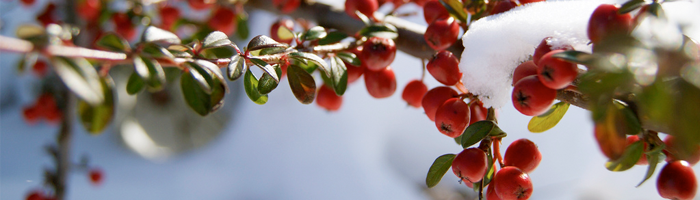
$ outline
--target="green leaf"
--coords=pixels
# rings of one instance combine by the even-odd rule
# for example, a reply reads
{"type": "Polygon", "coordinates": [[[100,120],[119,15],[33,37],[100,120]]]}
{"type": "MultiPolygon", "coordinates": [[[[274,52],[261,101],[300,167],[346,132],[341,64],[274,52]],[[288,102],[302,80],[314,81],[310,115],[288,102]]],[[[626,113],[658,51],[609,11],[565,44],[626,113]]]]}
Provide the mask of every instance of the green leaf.
{"type": "Polygon", "coordinates": [[[244,39],[243,40],[248,38],[250,33],[249,28],[248,21],[248,17],[246,14],[242,13],[241,13],[237,15],[237,29],[236,34],[240,39],[244,39]]]}
{"type": "Polygon", "coordinates": [[[277,83],[279,82],[279,76],[276,72],[275,68],[271,65],[264,61],[259,59],[251,58],[249,60],[259,67],[267,74],[277,83]]]}
{"type": "Polygon", "coordinates": [[[359,58],[354,53],[348,52],[340,52],[335,54],[346,63],[350,64],[354,66],[361,66],[361,62],[359,58]]]}
{"type": "Polygon", "coordinates": [[[194,63],[206,70],[208,74],[214,78],[218,79],[221,82],[225,82],[225,80],[220,68],[215,64],[211,62],[204,60],[195,60],[194,63]]]}
{"type": "Polygon", "coordinates": [[[162,67],[156,60],[144,58],[139,56],[134,56],[134,64],[136,73],[142,78],[148,87],[149,90],[153,91],[157,91],[162,89],[165,82],[165,75],[164,71],[162,67]]]}
{"type": "Polygon", "coordinates": [[[21,57],[17,65],[17,71],[20,73],[24,72],[27,68],[29,68],[33,67],[36,63],[38,59],[38,53],[36,52],[31,52],[23,54],[22,55],[22,59],[21,57]]]}
{"type": "Polygon", "coordinates": [[[220,31],[216,31],[209,33],[204,39],[202,43],[202,48],[212,48],[226,46],[230,46],[233,44],[230,40],[226,34],[220,31]]]}
{"type": "Polygon", "coordinates": [[[171,45],[166,49],[176,57],[183,58],[192,58],[194,53],[192,48],[186,45],[171,45]]]}
{"type": "Polygon", "coordinates": [[[213,47],[207,48],[203,48],[205,49],[200,50],[199,54],[202,58],[209,59],[215,59],[230,58],[238,54],[238,53],[234,47],[230,45],[226,45],[224,46],[213,47]]]}
{"type": "Polygon", "coordinates": [[[255,103],[260,105],[265,104],[268,100],[268,96],[264,94],[261,94],[258,90],[258,82],[257,78],[253,75],[249,68],[245,73],[244,78],[244,86],[247,96],[255,103]]]}
{"type": "Polygon", "coordinates": [[[249,51],[253,51],[262,49],[266,48],[277,47],[282,47],[286,48],[289,46],[286,44],[280,43],[267,36],[263,35],[259,35],[250,40],[247,47],[249,51]]]}
{"type": "Polygon", "coordinates": [[[592,63],[596,60],[595,56],[592,54],[584,52],[572,50],[567,50],[569,51],[566,51],[554,54],[552,57],[559,58],[567,61],[573,63],[588,65],[592,63]]]}
{"type": "Polygon", "coordinates": [[[528,131],[535,133],[540,133],[548,130],[552,128],[562,119],[564,115],[567,111],[570,105],[569,103],[563,102],[559,102],[551,107],[547,112],[541,115],[533,117],[528,124],[528,131]]]}
{"type": "Polygon", "coordinates": [[[626,131],[627,129],[626,134],[631,135],[635,135],[642,131],[641,124],[634,113],[629,106],[620,102],[621,101],[615,101],[614,104],[620,113],[616,115],[623,115],[619,117],[616,117],[616,121],[618,125],[625,125],[626,131]]]}
{"type": "Polygon", "coordinates": [[[185,65],[186,65],[190,75],[193,78],[195,83],[207,94],[211,94],[212,90],[212,86],[209,84],[212,82],[212,78],[210,74],[200,66],[193,62],[186,62],[185,65]]]}
{"type": "Polygon", "coordinates": [[[259,50],[258,55],[268,55],[284,53],[294,51],[294,49],[293,48],[277,47],[269,47],[271,48],[267,48],[261,49],[259,50]]]}
{"type": "Polygon", "coordinates": [[[628,13],[640,7],[644,4],[644,0],[630,0],[621,5],[621,6],[618,11],[618,14],[623,14],[628,13]]]}
{"type": "Polygon", "coordinates": [[[278,86],[278,82],[273,79],[269,74],[265,73],[264,73],[262,77],[259,79],[258,90],[261,94],[268,94],[278,86]]]}
{"type": "Polygon", "coordinates": [[[139,92],[145,87],[145,83],[141,77],[136,73],[132,73],[127,81],[126,90],[129,95],[133,95],[138,93],[139,92]]]}
{"type": "Polygon", "coordinates": [[[127,40],[123,38],[115,33],[110,32],[103,35],[96,41],[95,45],[97,48],[111,51],[124,52],[130,52],[131,48],[127,40]]]}
{"type": "Polygon", "coordinates": [[[301,39],[305,41],[311,41],[321,39],[327,36],[327,32],[326,32],[325,28],[324,28],[320,26],[317,26],[313,27],[307,31],[302,35],[301,39]]]}
{"type": "Polygon", "coordinates": [[[644,178],[636,187],[640,186],[652,176],[659,162],[663,160],[661,157],[663,154],[662,147],[660,150],[647,152],[645,153],[648,163],[648,168],[646,174],[644,178]]]}
{"type": "Polygon", "coordinates": [[[610,161],[606,163],[606,168],[611,171],[624,171],[633,167],[638,161],[641,157],[644,150],[643,144],[640,140],[627,146],[622,156],[614,161],[610,161]]]}
{"type": "Polygon", "coordinates": [[[190,108],[192,108],[198,115],[204,116],[209,113],[209,104],[211,100],[210,95],[202,89],[202,87],[198,85],[198,81],[193,75],[194,70],[190,70],[182,74],[180,81],[181,90],[182,90],[184,98],[190,108]]]}
{"type": "Polygon", "coordinates": [[[291,58],[300,58],[311,62],[315,64],[319,67],[320,67],[322,71],[324,71],[326,76],[330,77],[331,75],[331,69],[327,66],[325,61],[320,57],[316,55],[311,53],[299,52],[292,52],[287,55],[291,58]]]}
{"type": "Polygon", "coordinates": [[[295,97],[303,104],[308,104],[312,103],[315,97],[316,86],[315,81],[312,76],[299,66],[295,65],[289,65],[287,71],[287,75],[289,84],[292,91],[295,97]]]}
{"type": "Polygon", "coordinates": [[[504,133],[493,121],[487,120],[482,120],[484,121],[479,121],[472,124],[468,126],[462,135],[462,139],[461,143],[463,148],[467,148],[479,142],[488,135],[496,135],[504,133]]]}
{"type": "Polygon", "coordinates": [[[355,13],[366,26],[368,26],[372,24],[372,21],[365,15],[358,10],[356,10],[355,13]]]}
{"type": "Polygon", "coordinates": [[[229,80],[234,81],[241,77],[244,72],[248,70],[245,59],[239,55],[237,54],[232,57],[227,67],[227,73],[229,80]]]}
{"type": "Polygon", "coordinates": [[[147,56],[152,58],[172,60],[175,56],[169,51],[165,48],[154,43],[145,43],[143,46],[143,51],[142,49],[143,54],[147,56]]]}
{"type": "Polygon", "coordinates": [[[392,39],[396,39],[398,36],[398,31],[396,27],[390,24],[372,24],[361,29],[359,32],[360,35],[370,37],[380,37],[392,39]]]}
{"type": "Polygon", "coordinates": [[[105,99],[99,75],[93,66],[84,58],[76,58],[54,57],[51,60],[57,74],[70,90],[74,93],[81,99],[93,106],[102,104],[105,99]]]}
{"type": "Polygon", "coordinates": [[[103,132],[112,120],[115,112],[115,107],[113,91],[114,84],[111,79],[105,78],[100,81],[103,89],[103,93],[105,100],[101,104],[97,105],[92,105],[80,99],[78,101],[78,116],[79,116],[83,126],[88,132],[94,135],[103,132]]]}
{"type": "Polygon", "coordinates": [[[331,68],[331,77],[328,77],[331,79],[333,88],[336,94],[340,96],[342,96],[346,90],[347,86],[347,69],[345,65],[339,57],[335,56],[330,58],[331,68]]]}
{"type": "Polygon", "coordinates": [[[658,18],[665,19],[665,13],[660,4],[656,2],[654,2],[650,4],[646,12],[658,18]]]}
{"type": "Polygon", "coordinates": [[[148,26],[144,31],[143,35],[142,36],[142,41],[145,42],[152,42],[162,44],[168,44],[164,46],[174,44],[180,44],[181,42],[180,38],[178,36],[171,32],[152,26],[148,26]]]}
{"type": "Polygon", "coordinates": [[[468,16],[466,12],[464,11],[463,4],[460,0],[440,0],[439,2],[445,7],[449,14],[455,18],[456,19],[462,22],[468,22],[468,16]]]}
{"type": "MultiPolygon", "coordinates": [[[[324,45],[337,43],[348,37],[347,34],[343,33],[339,31],[331,31],[331,32],[327,34],[324,38],[320,39],[318,42],[319,45],[324,45]]],[[[282,26],[279,27],[282,28],[287,29],[282,26]]]]}
{"type": "Polygon", "coordinates": [[[438,157],[433,163],[430,168],[426,177],[426,184],[428,188],[431,188],[437,185],[440,181],[444,175],[450,168],[454,159],[457,156],[454,154],[445,154],[443,155],[438,157]]]}

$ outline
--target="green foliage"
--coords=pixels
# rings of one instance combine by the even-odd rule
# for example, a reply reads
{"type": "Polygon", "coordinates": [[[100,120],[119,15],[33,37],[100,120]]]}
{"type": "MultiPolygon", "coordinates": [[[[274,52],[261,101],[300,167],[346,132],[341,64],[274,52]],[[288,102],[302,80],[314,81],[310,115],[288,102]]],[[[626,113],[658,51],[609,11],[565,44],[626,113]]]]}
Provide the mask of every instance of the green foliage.
{"type": "Polygon", "coordinates": [[[105,99],[102,85],[98,74],[94,67],[84,58],[76,58],[54,57],[51,60],[56,73],[71,91],[88,104],[95,106],[102,104],[105,99]]]}
{"type": "Polygon", "coordinates": [[[122,52],[130,52],[131,50],[130,46],[128,42],[128,41],[115,33],[107,33],[100,37],[95,44],[96,47],[107,50],[111,51],[122,52]]]}
{"type": "Polygon", "coordinates": [[[482,120],[484,121],[479,121],[472,124],[467,127],[464,132],[461,136],[461,144],[463,148],[467,148],[477,143],[483,139],[487,136],[497,136],[505,134],[497,125],[494,121],[486,120],[482,120]]]}
{"type": "Polygon", "coordinates": [[[643,143],[641,141],[637,141],[627,146],[622,156],[614,161],[610,161],[606,163],[606,168],[611,171],[624,171],[629,169],[633,167],[638,161],[641,157],[643,153],[644,149],[643,143]]]}
{"type": "Polygon", "coordinates": [[[296,65],[290,65],[287,70],[287,75],[289,84],[292,91],[297,100],[303,104],[309,104],[313,102],[315,97],[316,87],[315,81],[311,75],[306,71],[300,67],[296,65]]]}
{"type": "Polygon", "coordinates": [[[528,124],[528,131],[535,133],[540,133],[548,130],[554,127],[564,116],[568,109],[570,104],[563,102],[559,102],[551,107],[547,112],[541,115],[533,117],[528,124]]]}
{"type": "Polygon", "coordinates": [[[114,85],[113,81],[109,78],[103,78],[99,80],[104,89],[103,93],[105,100],[101,104],[97,105],[92,105],[86,102],[81,99],[78,100],[78,115],[84,128],[90,133],[94,135],[99,134],[109,125],[113,118],[115,111],[114,85]]]}
{"type": "Polygon", "coordinates": [[[431,188],[438,184],[444,175],[450,168],[454,159],[457,156],[454,154],[446,154],[436,158],[436,159],[431,166],[428,172],[426,179],[426,184],[428,188],[431,188]]]}
{"type": "Polygon", "coordinates": [[[468,14],[464,11],[464,7],[463,3],[459,0],[440,0],[440,3],[444,6],[451,16],[458,20],[462,22],[468,22],[468,14]]]}
{"type": "Polygon", "coordinates": [[[326,28],[324,28],[320,26],[316,26],[314,27],[313,27],[304,33],[300,38],[305,41],[312,41],[322,39],[326,37],[328,35],[325,29],[326,28]]]}
{"type": "Polygon", "coordinates": [[[258,79],[254,76],[250,70],[251,69],[247,69],[245,74],[244,77],[244,85],[245,91],[247,95],[254,103],[259,104],[261,105],[266,103],[269,97],[265,94],[260,93],[258,89],[258,79]]]}

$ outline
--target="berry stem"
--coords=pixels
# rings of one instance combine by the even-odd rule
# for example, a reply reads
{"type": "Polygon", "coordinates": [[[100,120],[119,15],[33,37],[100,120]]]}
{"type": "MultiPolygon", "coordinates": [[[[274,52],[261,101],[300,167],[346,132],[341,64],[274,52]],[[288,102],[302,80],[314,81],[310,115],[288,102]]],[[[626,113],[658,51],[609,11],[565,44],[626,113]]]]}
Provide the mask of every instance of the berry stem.
{"type": "Polygon", "coordinates": [[[494,156],[498,162],[500,167],[503,168],[504,166],[504,164],[502,156],[500,152],[500,148],[501,138],[495,138],[495,140],[493,143],[493,151],[494,156]]]}
{"type": "Polygon", "coordinates": [[[422,72],[420,81],[423,82],[424,82],[424,80],[426,73],[427,69],[426,68],[426,64],[425,59],[421,59],[421,64],[422,72]]]}
{"type": "Polygon", "coordinates": [[[464,85],[461,79],[455,86],[460,92],[461,93],[465,93],[463,94],[469,93],[469,92],[464,85]]]}

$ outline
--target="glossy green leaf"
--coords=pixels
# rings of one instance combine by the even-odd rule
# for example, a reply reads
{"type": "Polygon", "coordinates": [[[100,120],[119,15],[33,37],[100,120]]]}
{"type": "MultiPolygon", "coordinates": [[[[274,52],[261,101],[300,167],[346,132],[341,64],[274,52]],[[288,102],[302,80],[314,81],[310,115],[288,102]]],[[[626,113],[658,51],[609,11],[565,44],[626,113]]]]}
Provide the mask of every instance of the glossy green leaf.
{"type": "Polygon", "coordinates": [[[331,76],[331,70],[330,68],[322,58],[316,55],[311,53],[299,52],[292,52],[287,55],[291,58],[300,58],[308,61],[313,63],[319,67],[323,72],[324,70],[325,75],[329,77],[331,76]]]}
{"type": "Polygon", "coordinates": [[[142,36],[142,41],[145,42],[153,42],[161,44],[169,44],[167,45],[176,44],[180,44],[181,42],[180,38],[178,36],[171,32],[152,26],[148,26],[145,30],[142,36]]]}
{"type": "Polygon", "coordinates": [[[234,81],[241,77],[244,72],[248,70],[245,59],[239,55],[234,55],[229,63],[227,67],[227,73],[229,80],[234,81]]]}
{"type": "Polygon", "coordinates": [[[623,154],[619,159],[614,161],[610,161],[606,163],[606,168],[611,171],[624,171],[629,169],[633,167],[638,161],[641,157],[643,153],[644,149],[643,143],[641,141],[637,141],[627,146],[623,154]]]}
{"type": "Polygon", "coordinates": [[[185,63],[188,68],[190,76],[195,80],[194,82],[207,94],[211,94],[212,90],[212,86],[209,84],[211,83],[213,78],[211,76],[208,72],[208,71],[204,69],[200,66],[193,62],[187,62],[185,63]]]}
{"type": "Polygon", "coordinates": [[[294,49],[293,48],[279,47],[269,47],[271,48],[267,48],[261,49],[259,50],[258,55],[268,55],[284,53],[294,51],[294,49]]]}
{"type": "Polygon", "coordinates": [[[146,43],[143,45],[143,49],[142,51],[144,55],[153,58],[162,59],[166,59],[170,60],[174,58],[175,56],[169,51],[165,48],[156,44],[152,43],[146,43]]]}
{"type": "Polygon", "coordinates": [[[247,47],[248,51],[253,51],[262,49],[266,48],[277,47],[282,47],[286,48],[289,46],[286,44],[280,43],[267,36],[263,35],[259,35],[253,38],[252,38],[247,47]]]}
{"type": "Polygon", "coordinates": [[[315,97],[316,87],[315,81],[312,76],[299,66],[295,65],[290,65],[287,70],[287,75],[289,84],[292,91],[295,97],[303,104],[309,104],[313,102],[315,97]]]}
{"type": "Polygon", "coordinates": [[[569,62],[574,63],[587,65],[593,63],[595,60],[595,56],[589,53],[584,52],[580,51],[570,50],[554,54],[552,57],[559,58],[560,58],[569,62]]]}
{"type": "Polygon", "coordinates": [[[192,58],[194,53],[193,54],[193,50],[191,47],[184,45],[169,45],[167,49],[174,57],[183,58],[192,58]]]}
{"type": "Polygon", "coordinates": [[[348,52],[340,52],[335,54],[346,63],[356,66],[361,66],[361,62],[359,58],[354,53],[348,52]]]}
{"type": "MultiPolygon", "coordinates": [[[[347,34],[343,33],[339,31],[331,31],[323,38],[318,41],[319,46],[320,45],[324,45],[337,43],[348,37],[347,34]]],[[[279,27],[286,29],[282,26],[279,27]]]]}
{"type": "Polygon", "coordinates": [[[230,40],[226,34],[220,31],[215,31],[210,33],[203,39],[202,44],[202,48],[210,48],[226,46],[230,46],[233,44],[230,40]]]}
{"type": "Polygon", "coordinates": [[[648,166],[647,171],[644,178],[636,187],[640,186],[646,181],[650,178],[651,178],[654,173],[658,163],[662,161],[661,157],[663,156],[663,150],[662,152],[660,148],[659,150],[647,152],[643,155],[646,156],[648,162],[648,166]]]}
{"type": "Polygon", "coordinates": [[[368,26],[372,24],[372,22],[369,18],[369,17],[365,15],[358,10],[355,11],[355,12],[358,17],[366,26],[368,26]]]}
{"type": "Polygon", "coordinates": [[[628,13],[644,5],[645,0],[630,0],[621,5],[618,11],[618,14],[623,14],[628,13]]]}
{"type": "Polygon", "coordinates": [[[197,81],[193,75],[194,70],[190,70],[183,73],[180,80],[180,84],[183,95],[185,100],[189,107],[195,111],[198,115],[204,116],[208,114],[210,109],[209,104],[211,100],[210,95],[205,92],[202,87],[198,85],[197,81]]]}
{"type": "Polygon", "coordinates": [[[462,1],[458,0],[440,0],[440,3],[445,7],[449,14],[455,18],[456,19],[462,22],[467,22],[468,16],[464,9],[462,1]]]}
{"type": "Polygon", "coordinates": [[[330,58],[331,68],[331,77],[328,77],[331,79],[333,88],[336,94],[340,96],[342,96],[346,90],[347,86],[347,80],[348,76],[347,73],[347,69],[345,65],[339,57],[335,56],[330,58]]]}
{"type": "Polygon", "coordinates": [[[81,99],[93,106],[100,105],[105,100],[102,87],[100,81],[100,77],[95,69],[88,61],[83,58],[75,58],[53,57],[51,60],[55,71],[57,74],[70,90],[74,93],[81,99]]]}
{"type": "Polygon", "coordinates": [[[123,38],[115,33],[110,32],[103,35],[96,41],[95,46],[98,48],[111,51],[122,52],[130,52],[131,48],[127,40],[123,38]]]}
{"type": "Polygon", "coordinates": [[[245,13],[241,13],[237,15],[237,29],[236,34],[238,37],[239,38],[244,40],[248,38],[250,33],[248,22],[248,17],[245,13]]]}
{"type": "Polygon", "coordinates": [[[654,2],[650,4],[646,12],[658,18],[665,19],[666,17],[665,13],[660,3],[658,3],[654,2]]]}
{"type": "Polygon", "coordinates": [[[307,31],[302,35],[301,39],[305,41],[311,41],[321,39],[327,36],[327,33],[325,29],[321,26],[317,26],[313,27],[307,31]]]}
{"type": "Polygon", "coordinates": [[[230,58],[238,54],[238,53],[234,47],[230,45],[225,45],[223,46],[222,46],[207,48],[200,50],[199,54],[202,58],[209,59],[215,59],[230,58]]]}
{"type": "Polygon", "coordinates": [[[157,91],[163,88],[165,81],[165,75],[164,71],[162,67],[156,60],[145,58],[139,56],[135,56],[134,59],[135,72],[142,78],[148,87],[149,90],[153,91],[157,91]]]}
{"type": "Polygon", "coordinates": [[[101,133],[109,125],[113,118],[115,111],[115,105],[114,92],[113,90],[114,84],[111,79],[107,78],[100,81],[103,89],[104,100],[101,104],[97,105],[92,105],[86,102],[81,99],[78,100],[78,115],[84,128],[90,133],[94,135],[101,133]]]}
{"type": "Polygon", "coordinates": [[[398,29],[394,26],[390,24],[372,24],[361,29],[358,33],[363,36],[372,37],[380,37],[392,39],[396,39],[398,36],[398,29]]]}
{"type": "Polygon", "coordinates": [[[528,124],[528,131],[535,133],[540,133],[548,130],[554,127],[563,117],[569,108],[570,104],[565,102],[560,102],[555,104],[545,113],[541,115],[533,117],[528,124]]]}
{"type": "Polygon", "coordinates": [[[427,174],[426,179],[426,184],[428,188],[431,188],[437,185],[440,181],[444,175],[450,168],[454,159],[457,156],[454,154],[446,154],[436,158],[436,159],[431,166],[427,174]]]}
{"type": "Polygon", "coordinates": [[[260,105],[265,104],[268,100],[268,96],[264,94],[261,94],[258,90],[258,82],[257,78],[253,75],[249,68],[245,73],[244,78],[244,86],[247,96],[255,103],[260,105]]]}
{"type": "Polygon", "coordinates": [[[269,74],[265,73],[264,73],[259,80],[258,89],[258,91],[262,94],[267,94],[269,93],[276,88],[278,84],[269,74]]]}
{"type": "Polygon", "coordinates": [[[616,118],[616,124],[621,125],[625,125],[626,131],[627,129],[626,134],[631,135],[635,135],[642,131],[641,124],[635,114],[630,107],[625,104],[624,104],[619,101],[615,101],[614,104],[620,113],[616,115],[620,115],[616,118]]]}
{"type": "Polygon", "coordinates": [[[265,74],[268,74],[277,84],[279,81],[279,77],[274,67],[266,62],[262,60],[258,59],[251,58],[250,61],[263,70],[265,74]]]}
{"type": "Polygon", "coordinates": [[[129,95],[133,95],[136,94],[145,88],[145,83],[141,77],[136,73],[132,73],[129,77],[128,82],[127,80],[126,90],[129,95]]]}
{"type": "Polygon", "coordinates": [[[490,134],[495,135],[503,133],[503,132],[493,121],[487,120],[482,120],[484,121],[479,121],[472,124],[468,126],[462,135],[462,139],[461,143],[463,148],[467,148],[477,143],[490,134]]]}

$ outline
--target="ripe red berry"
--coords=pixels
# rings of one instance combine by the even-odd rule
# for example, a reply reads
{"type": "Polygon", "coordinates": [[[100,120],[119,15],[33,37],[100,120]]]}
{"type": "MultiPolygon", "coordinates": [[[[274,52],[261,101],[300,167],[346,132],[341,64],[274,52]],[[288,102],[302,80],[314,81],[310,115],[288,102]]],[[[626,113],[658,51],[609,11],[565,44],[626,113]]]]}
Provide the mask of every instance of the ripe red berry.
{"type": "Polygon", "coordinates": [[[450,98],[443,103],[437,110],[435,116],[435,122],[436,126],[440,132],[448,136],[448,137],[455,138],[461,135],[469,124],[470,119],[470,113],[469,106],[460,98],[450,98]]]}
{"type": "Polygon", "coordinates": [[[188,3],[190,7],[194,10],[203,10],[209,8],[215,4],[216,2],[216,0],[187,0],[188,3]]]}
{"type": "Polygon", "coordinates": [[[374,12],[378,10],[378,4],[377,0],[346,0],[345,3],[345,12],[350,16],[356,19],[360,19],[354,11],[358,11],[364,15],[371,19],[374,19],[374,12]]]}
{"type": "MultiPolygon", "coordinates": [[[[348,84],[352,83],[359,79],[362,75],[366,69],[362,66],[364,65],[356,66],[346,62],[343,63],[346,65],[348,78],[348,84]]],[[[358,47],[351,49],[349,49],[349,51],[359,57],[362,53],[363,46],[358,46],[358,47]]]]}
{"type": "Polygon", "coordinates": [[[339,110],[342,104],[343,99],[342,96],[338,96],[333,90],[325,84],[324,84],[319,88],[316,101],[317,105],[329,111],[335,111],[339,110]]]}
{"type": "Polygon", "coordinates": [[[44,26],[47,26],[48,24],[57,23],[57,20],[55,20],[55,16],[54,15],[56,7],[57,6],[53,3],[49,3],[42,13],[38,15],[37,15],[36,19],[44,26]]]}
{"type": "Polygon", "coordinates": [[[407,102],[410,106],[412,106],[416,108],[420,108],[423,97],[428,90],[427,86],[420,80],[413,80],[407,84],[404,89],[402,95],[402,99],[407,102]]]}
{"type": "Polygon", "coordinates": [[[657,181],[657,189],[661,197],[668,199],[681,200],[690,200],[695,197],[697,190],[697,181],[693,170],[687,162],[683,161],[673,161],[667,163],[660,172],[657,181]]]}
{"type": "Polygon", "coordinates": [[[469,125],[470,125],[478,121],[482,121],[487,119],[488,113],[488,109],[484,107],[482,102],[478,101],[470,104],[470,114],[471,112],[469,125]]]}
{"type": "Polygon", "coordinates": [[[208,25],[213,29],[219,31],[229,34],[234,33],[237,27],[237,22],[235,14],[231,9],[224,7],[218,7],[214,12],[211,17],[208,21],[208,25]]]}
{"type": "Polygon", "coordinates": [[[519,0],[519,1],[522,5],[530,3],[540,2],[544,2],[546,0],[519,0]]]}
{"type": "Polygon", "coordinates": [[[458,40],[459,32],[459,23],[451,17],[445,19],[438,19],[434,21],[428,26],[424,35],[424,38],[430,47],[437,51],[445,50],[458,40]]]}
{"type": "Polygon", "coordinates": [[[566,87],[572,83],[576,78],[578,74],[577,67],[576,63],[571,63],[561,59],[553,57],[553,55],[564,51],[565,50],[554,50],[544,55],[537,65],[538,78],[539,78],[543,85],[553,89],[561,89],[566,87]]]}
{"type": "Polygon", "coordinates": [[[472,183],[477,182],[481,180],[485,174],[487,169],[487,158],[485,153],[483,150],[476,148],[468,148],[459,153],[454,159],[451,166],[454,174],[466,183],[472,183]]]}
{"type": "Polygon", "coordinates": [[[524,62],[517,66],[513,73],[512,79],[513,79],[512,85],[513,85],[523,78],[532,75],[537,75],[537,65],[532,60],[524,62]]]}
{"type": "Polygon", "coordinates": [[[410,2],[412,2],[419,6],[420,7],[424,7],[426,3],[430,0],[413,0],[410,2]]]}
{"type": "Polygon", "coordinates": [[[283,13],[290,13],[297,9],[300,5],[301,4],[301,0],[273,0],[273,6],[278,9],[283,13]]]}
{"type": "Polygon", "coordinates": [[[427,69],[429,72],[436,80],[445,85],[451,86],[456,84],[462,78],[462,74],[459,69],[459,60],[450,51],[442,50],[435,54],[431,60],[427,63],[427,69]]]}
{"type": "Polygon", "coordinates": [[[492,10],[490,14],[491,15],[493,15],[501,13],[508,11],[517,6],[517,4],[515,1],[511,0],[498,0],[496,3],[495,7],[492,10]]]}
{"type": "Polygon", "coordinates": [[[294,22],[291,20],[286,18],[282,18],[273,23],[270,29],[270,34],[271,38],[277,41],[282,43],[291,44],[294,38],[292,34],[287,34],[294,30],[294,22]],[[283,27],[290,31],[283,31],[279,29],[283,27]]]}
{"type": "Polygon", "coordinates": [[[36,75],[40,77],[44,77],[46,74],[48,70],[48,67],[46,62],[42,60],[39,60],[33,65],[32,70],[36,75]]]}
{"type": "MultiPolygon", "coordinates": [[[[626,146],[628,146],[633,143],[639,141],[640,139],[638,135],[633,135],[626,138],[626,146]]],[[[640,158],[636,164],[637,165],[645,165],[649,163],[645,154],[641,154],[640,158]]],[[[643,143],[643,147],[646,152],[647,144],[648,143],[643,143]]]]}
{"type": "Polygon", "coordinates": [[[42,191],[38,190],[33,190],[27,195],[26,200],[45,200],[44,193],[42,191]]]}
{"type": "Polygon", "coordinates": [[[30,6],[34,4],[35,2],[35,0],[21,0],[20,2],[25,6],[30,6]]]}
{"type": "Polygon", "coordinates": [[[666,148],[664,150],[667,156],[667,161],[682,160],[686,160],[692,167],[700,161],[700,145],[694,144],[689,144],[692,146],[682,146],[685,145],[682,141],[678,141],[673,135],[669,135],[665,138],[664,143],[666,144],[666,148]]]}
{"type": "Polygon", "coordinates": [[[128,40],[132,40],[135,36],[136,34],[136,28],[132,22],[130,17],[125,13],[114,13],[112,16],[112,20],[115,25],[115,31],[120,35],[128,40]]]}
{"type": "Polygon", "coordinates": [[[94,21],[98,20],[102,6],[101,1],[99,0],[79,0],[77,1],[76,2],[76,10],[78,15],[84,19],[88,21],[94,21]]]}
{"type": "Polygon", "coordinates": [[[532,194],[533,190],[533,186],[530,177],[523,171],[516,167],[510,166],[506,166],[500,170],[496,173],[493,179],[495,188],[494,187],[495,191],[500,198],[504,200],[523,200],[528,199],[532,194]]]}
{"type": "Polygon", "coordinates": [[[534,142],[524,138],[517,140],[510,144],[505,153],[504,160],[505,166],[513,166],[517,167],[526,173],[532,172],[539,164],[542,158],[541,154],[534,142]]]}
{"type": "Polygon", "coordinates": [[[394,60],[396,53],[396,46],[393,40],[388,38],[376,37],[370,37],[363,45],[362,53],[359,56],[363,66],[368,69],[372,71],[378,71],[382,70],[391,64],[394,60]]]}
{"type": "Polygon", "coordinates": [[[380,71],[366,70],[364,78],[366,87],[370,95],[375,98],[385,98],[391,96],[395,92],[397,87],[396,78],[394,72],[391,67],[387,67],[380,71]]]}
{"type": "Polygon", "coordinates": [[[175,23],[180,17],[181,14],[178,8],[170,6],[165,6],[161,8],[160,7],[159,15],[160,13],[162,29],[163,28],[167,30],[171,30],[172,27],[175,23]]]}
{"type": "Polygon", "coordinates": [[[633,23],[631,15],[629,13],[623,14],[618,14],[619,7],[615,5],[609,4],[602,4],[595,9],[590,17],[587,30],[587,34],[592,43],[598,43],[605,37],[613,35],[628,34],[633,28],[633,23]]]}
{"type": "Polygon", "coordinates": [[[435,121],[436,112],[441,105],[447,100],[458,96],[458,93],[453,89],[449,87],[440,86],[442,87],[437,87],[430,90],[425,94],[421,102],[422,107],[423,107],[426,114],[431,121],[435,121]]]}
{"type": "Polygon", "coordinates": [[[31,107],[27,107],[23,108],[23,112],[22,112],[24,120],[28,122],[29,124],[33,124],[37,122],[41,116],[41,110],[40,110],[35,106],[29,106],[31,107]]]}
{"type": "Polygon", "coordinates": [[[573,47],[569,45],[565,45],[560,47],[554,48],[550,45],[548,44],[547,40],[551,40],[551,37],[545,37],[541,42],[536,48],[534,53],[533,54],[533,60],[535,64],[539,63],[539,61],[542,57],[542,56],[551,51],[560,49],[561,50],[571,50],[574,48],[573,47]]]}
{"type": "Polygon", "coordinates": [[[487,200],[502,200],[497,194],[495,191],[494,183],[493,179],[490,183],[490,185],[487,190],[486,199],[487,200]]]}
{"type": "Polygon", "coordinates": [[[94,185],[100,185],[103,181],[103,173],[101,169],[94,168],[89,171],[89,178],[90,182],[94,185]]]}
{"type": "Polygon", "coordinates": [[[439,19],[445,19],[450,17],[449,13],[445,7],[438,1],[440,0],[431,0],[427,2],[426,2],[423,8],[424,13],[424,17],[427,23],[431,23],[436,20],[439,19]]]}
{"type": "Polygon", "coordinates": [[[602,123],[596,123],[594,129],[594,135],[596,139],[603,154],[611,160],[615,160],[621,157],[627,145],[627,140],[625,134],[618,132],[615,128],[602,123]]]}
{"type": "Polygon", "coordinates": [[[541,83],[537,76],[533,75],[521,79],[515,84],[512,95],[512,100],[515,108],[521,113],[528,116],[534,116],[542,114],[548,110],[550,106],[556,98],[556,90],[547,87],[541,83]]]}

